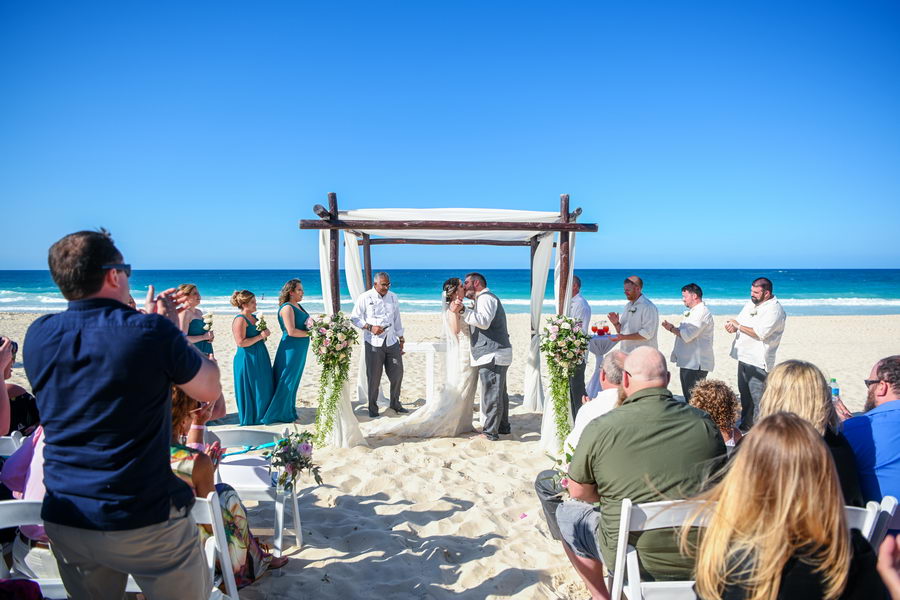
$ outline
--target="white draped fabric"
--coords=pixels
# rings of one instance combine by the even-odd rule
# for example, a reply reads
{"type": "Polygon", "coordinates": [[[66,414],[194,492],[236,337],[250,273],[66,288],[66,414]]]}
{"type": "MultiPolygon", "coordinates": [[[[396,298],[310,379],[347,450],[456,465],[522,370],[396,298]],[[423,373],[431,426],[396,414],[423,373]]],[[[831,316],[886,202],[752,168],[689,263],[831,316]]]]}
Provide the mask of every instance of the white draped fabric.
{"type": "MultiPolygon", "coordinates": [[[[540,447],[547,452],[555,455],[559,453],[563,441],[557,433],[553,408],[551,403],[546,406],[542,417],[540,447]]],[[[569,265],[566,290],[564,292],[563,315],[569,315],[572,285],[572,277],[574,273],[575,241],[575,233],[569,233],[569,265]]],[[[554,275],[554,287],[556,304],[557,308],[559,304],[560,290],[561,258],[559,254],[557,242],[557,248],[554,275]]],[[[566,405],[570,427],[574,424],[570,404],[567,400],[566,405]]],[[[560,234],[557,234],[557,241],[560,234]]]]}
{"type": "Polygon", "coordinates": [[[548,233],[541,238],[536,249],[532,266],[531,311],[530,317],[531,335],[528,355],[525,366],[524,397],[523,405],[526,410],[541,412],[544,407],[544,391],[541,376],[540,336],[540,318],[546,291],[547,279],[553,252],[554,235],[548,233]]]}
{"type": "MultiPolygon", "coordinates": [[[[368,445],[364,439],[350,401],[351,385],[349,377],[343,387],[337,409],[332,430],[324,442],[329,446],[347,448],[359,445],[368,445]]],[[[333,314],[330,282],[329,278],[330,264],[329,230],[321,230],[319,240],[320,274],[322,285],[322,293],[325,310],[328,315],[333,314]]]]}
{"type": "MultiPolygon", "coordinates": [[[[359,253],[359,245],[356,235],[346,230],[343,232],[345,245],[344,262],[345,276],[351,299],[354,303],[359,295],[366,291],[359,253]]],[[[363,354],[364,350],[364,343],[361,335],[356,351],[359,358],[356,381],[356,400],[367,406],[368,400],[368,383],[366,366],[363,354]]],[[[389,400],[379,388],[378,406],[385,408],[389,406],[389,400]]]]}

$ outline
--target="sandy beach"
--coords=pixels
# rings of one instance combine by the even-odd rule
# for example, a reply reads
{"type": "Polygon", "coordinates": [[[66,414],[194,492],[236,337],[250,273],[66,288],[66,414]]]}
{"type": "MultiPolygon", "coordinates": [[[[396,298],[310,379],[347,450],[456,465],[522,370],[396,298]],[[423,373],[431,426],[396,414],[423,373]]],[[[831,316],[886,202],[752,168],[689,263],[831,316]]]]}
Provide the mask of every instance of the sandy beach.
{"type": "MultiPolygon", "coordinates": [[[[519,314],[508,317],[515,357],[509,376],[513,435],[493,444],[470,435],[458,438],[369,440],[370,447],[317,450],[315,460],[321,465],[326,486],[304,488],[300,499],[304,542],[303,549],[289,548],[290,564],[241,591],[241,599],[394,597],[399,598],[585,598],[586,592],[556,542],[549,536],[531,486],[536,473],[552,464],[538,446],[540,415],[522,410],[523,364],[529,333],[528,316],[519,314]]],[[[895,353],[900,316],[789,316],[778,359],[798,358],[811,361],[840,383],[844,401],[852,411],[862,410],[865,392],[862,382],[877,359],[895,353]]],[[[231,315],[221,313],[215,317],[216,348],[229,414],[217,428],[236,422],[232,370],[235,345],[230,333],[231,315]]],[[[412,410],[425,396],[425,362],[422,354],[406,355],[402,402],[412,410]]],[[[310,428],[314,418],[319,367],[310,356],[298,400],[299,428],[310,428]]],[[[736,362],[728,357],[732,338],[724,330],[725,315],[716,319],[716,369],[710,376],[736,386],[736,362]]],[[[411,314],[403,316],[407,341],[438,340],[440,330],[438,314],[411,314]]],[[[0,313],[0,332],[21,343],[35,314],[0,313]]],[[[252,529],[263,536],[271,535],[272,510],[266,506],[250,510],[252,529]]],[[[673,336],[660,328],[658,345],[668,358],[673,345],[673,336]]],[[[19,355],[11,381],[30,389],[19,355]]],[[[672,392],[681,394],[676,368],[672,367],[672,392]]],[[[354,405],[361,423],[370,420],[362,405],[354,405]]],[[[268,341],[269,354],[274,356],[278,335],[268,341]]],[[[677,324],[681,316],[661,316],[677,324]]]]}

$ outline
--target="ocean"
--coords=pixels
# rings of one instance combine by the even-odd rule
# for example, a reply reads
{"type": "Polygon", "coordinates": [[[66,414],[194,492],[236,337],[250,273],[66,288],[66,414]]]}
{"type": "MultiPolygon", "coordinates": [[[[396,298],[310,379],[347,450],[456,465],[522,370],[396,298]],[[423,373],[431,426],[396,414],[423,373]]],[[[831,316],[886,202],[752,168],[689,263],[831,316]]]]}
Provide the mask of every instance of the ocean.
{"type": "MultiPolygon", "coordinates": [[[[632,274],[640,275],[645,283],[644,292],[666,315],[683,311],[679,289],[691,281],[701,286],[708,306],[715,314],[735,314],[749,297],[750,281],[763,275],[773,281],[776,295],[790,315],[859,315],[900,314],[900,269],[862,269],[824,270],[796,269],[771,270],[679,269],[629,271],[606,269],[580,269],[575,272],[582,280],[582,292],[597,314],[620,309],[625,301],[622,289],[623,278],[632,274]]],[[[234,312],[229,300],[234,289],[249,289],[257,295],[260,311],[274,312],[281,286],[288,279],[296,277],[303,280],[306,296],[302,303],[311,312],[323,311],[319,273],[315,270],[135,270],[131,278],[132,294],[140,305],[150,283],[159,290],[187,282],[198,285],[203,298],[201,309],[212,312],[234,312]]],[[[0,271],[0,312],[50,312],[64,310],[67,305],[46,270],[0,271]]],[[[451,276],[464,276],[464,272],[445,269],[415,270],[396,269],[391,271],[392,289],[400,298],[402,310],[406,312],[438,312],[440,305],[441,284],[451,276]]],[[[508,313],[525,313],[529,311],[530,275],[528,270],[484,270],[489,287],[500,297],[508,313]]],[[[554,312],[551,272],[543,312],[554,312]]],[[[348,311],[352,308],[342,274],[343,309],[348,311]]]]}

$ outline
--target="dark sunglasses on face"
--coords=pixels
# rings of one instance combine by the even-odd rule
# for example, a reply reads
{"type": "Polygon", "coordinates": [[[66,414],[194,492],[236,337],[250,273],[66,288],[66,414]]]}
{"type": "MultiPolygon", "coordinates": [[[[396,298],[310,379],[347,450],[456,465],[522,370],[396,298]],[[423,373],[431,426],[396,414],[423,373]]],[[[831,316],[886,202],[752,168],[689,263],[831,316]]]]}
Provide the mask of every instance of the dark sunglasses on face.
{"type": "Polygon", "coordinates": [[[132,268],[130,264],[119,263],[121,264],[115,264],[105,265],[100,268],[107,270],[113,270],[122,271],[125,273],[126,277],[130,278],[132,272],[132,268]]]}

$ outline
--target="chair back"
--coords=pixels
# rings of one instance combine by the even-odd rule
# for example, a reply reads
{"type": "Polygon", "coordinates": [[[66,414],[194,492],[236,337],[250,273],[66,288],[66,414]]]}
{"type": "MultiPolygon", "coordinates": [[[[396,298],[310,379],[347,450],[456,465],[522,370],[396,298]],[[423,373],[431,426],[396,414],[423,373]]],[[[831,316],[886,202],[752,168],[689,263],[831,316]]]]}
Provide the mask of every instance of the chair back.
{"type": "MultiPolygon", "coordinates": [[[[15,527],[26,525],[43,525],[41,514],[42,501],[32,500],[9,500],[0,502],[0,528],[15,527]]],[[[52,599],[62,599],[67,598],[67,593],[61,579],[47,579],[39,578],[33,580],[41,587],[41,591],[45,598],[52,599]]],[[[5,560],[0,560],[0,577],[6,578],[10,576],[5,560]]]]}
{"type": "Polygon", "coordinates": [[[900,513],[897,513],[898,499],[893,496],[885,496],[880,503],[880,512],[876,520],[875,529],[871,541],[872,545],[877,550],[889,530],[893,530],[900,529],[900,513]]]}
{"type": "MultiPolygon", "coordinates": [[[[693,589],[693,581],[679,581],[642,583],[640,579],[639,563],[636,549],[628,543],[629,533],[666,528],[678,527],[687,522],[688,518],[702,510],[705,503],[684,500],[652,502],[634,505],[631,500],[626,498],[622,502],[622,509],[618,534],[616,560],[613,575],[611,599],[620,600],[624,590],[631,600],[637,600],[642,598],[663,597],[675,600],[683,598],[690,599],[696,598],[693,589]]],[[[698,526],[706,526],[709,518],[708,513],[702,513],[694,524],[698,526]]]]}
{"type": "Polygon", "coordinates": [[[229,449],[233,451],[249,446],[255,446],[275,442],[282,436],[277,432],[263,429],[241,428],[232,428],[230,429],[222,429],[214,431],[207,430],[206,439],[207,443],[220,442],[221,447],[229,449]]]}
{"type": "Polygon", "coordinates": [[[192,515],[197,524],[208,525],[212,528],[212,537],[207,540],[204,549],[207,560],[207,565],[210,571],[210,580],[215,581],[215,566],[217,557],[221,566],[221,570],[225,585],[227,596],[235,600],[239,597],[233,571],[231,567],[231,562],[219,498],[217,492],[213,491],[205,498],[197,498],[192,510],[192,515]]]}
{"type": "Polygon", "coordinates": [[[881,506],[877,502],[871,501],[867,503],[865,508],[849,506],[845,506],[845,512],[847,523],[849,529],[858,529],[866,540],[872,541],[881,506]]]}
{"type": "Polygon", "coordinates": [[[0,457],[10,457],[22,445],[23,437],[19,431],[14,431],[8,436],[0,436],[0,457]]]}

